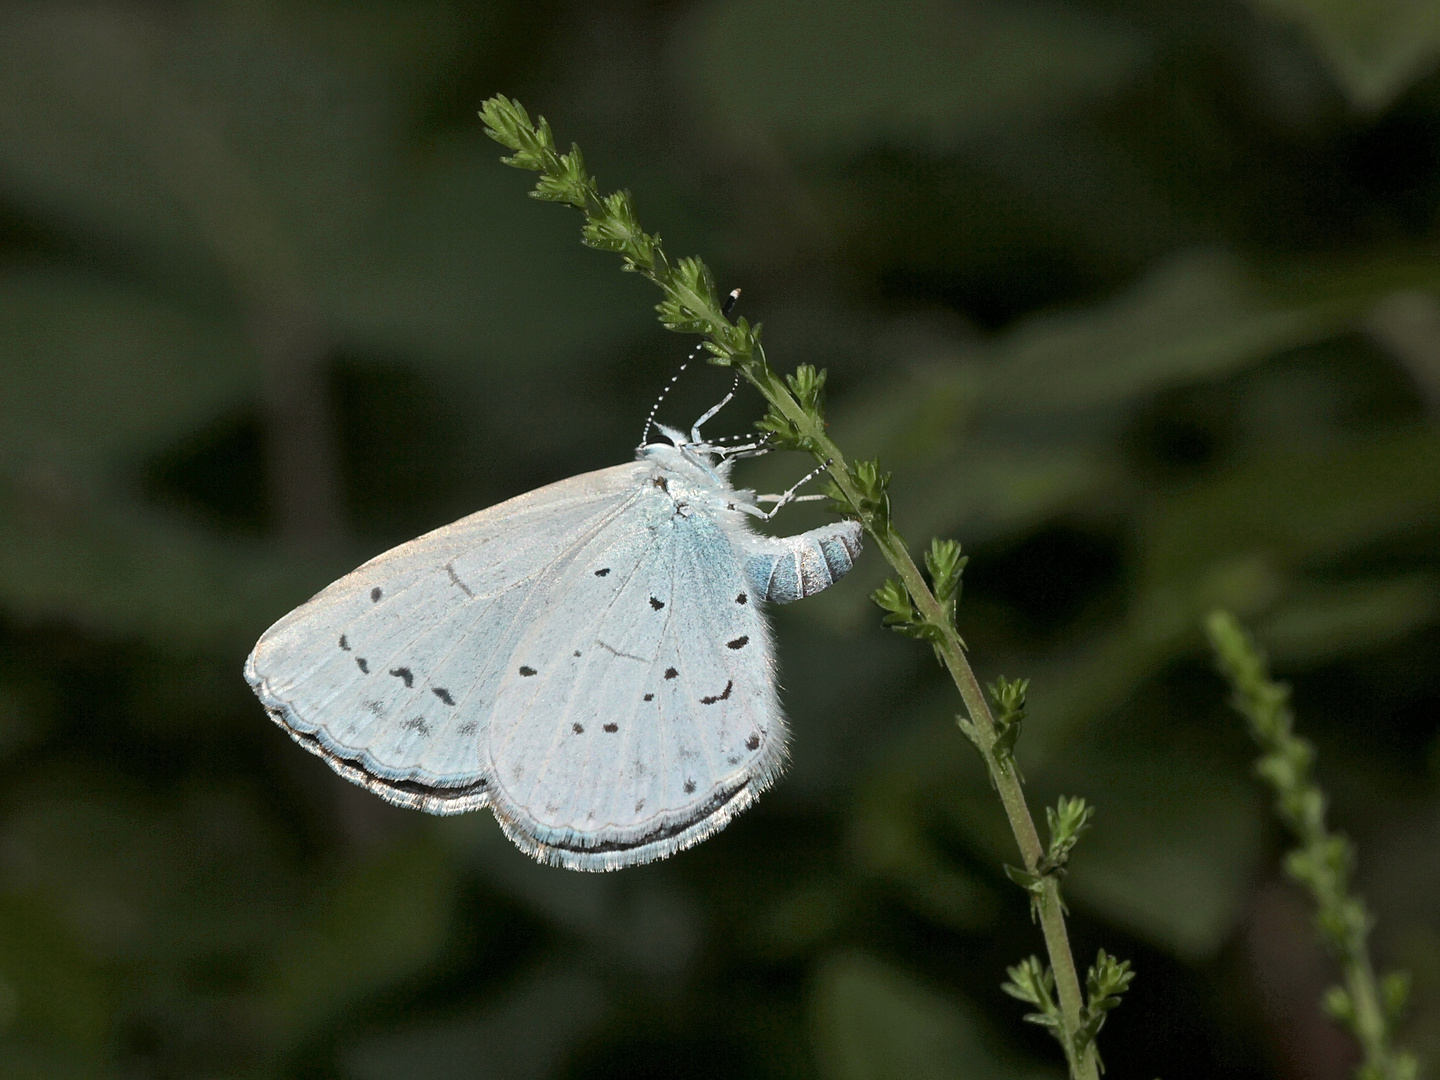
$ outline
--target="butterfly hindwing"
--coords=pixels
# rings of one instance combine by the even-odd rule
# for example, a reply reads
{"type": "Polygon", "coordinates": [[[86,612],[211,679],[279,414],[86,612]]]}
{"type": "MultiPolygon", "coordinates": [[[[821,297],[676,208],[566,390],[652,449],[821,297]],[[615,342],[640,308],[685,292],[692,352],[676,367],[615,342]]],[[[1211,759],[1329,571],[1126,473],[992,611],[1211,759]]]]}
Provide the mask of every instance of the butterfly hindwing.
{"type": "Polygon", "coordinates": [[[722,826],[774,778],[783,760],[785,733],[774,685],[773,655],[767,627],[728,532],[707,513],[678,514],[671,498],[658,493],[627,508],[622,539],[608,549],[599,537],[571,563],[555,603],[519,642],[502,681],[488,737],[494,807],[512,840],[539,858],[576,869],[607,869],[649,861],[697,842],[722,826]]]}

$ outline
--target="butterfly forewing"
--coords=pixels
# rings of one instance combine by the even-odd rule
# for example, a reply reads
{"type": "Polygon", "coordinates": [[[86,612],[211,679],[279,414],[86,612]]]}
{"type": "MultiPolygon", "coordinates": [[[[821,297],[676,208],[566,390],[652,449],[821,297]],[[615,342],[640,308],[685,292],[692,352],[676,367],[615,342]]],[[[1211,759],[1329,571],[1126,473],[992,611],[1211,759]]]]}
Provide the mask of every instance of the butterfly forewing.
{"type": "Polygon", "coordinates": [[[545,606],[544,590],[587,543],[610,523],[637,494],[642,465],[633,463],[562,481],[471,516],[383,554],[337,582],[275,624],[259,641],[247,664],[247,676],[270,711],[307,748],[325,757],[336,770],[395,802],[438,812],[461,811],[486,802],[480,746],[506,660],[527,627],[523,612],[545,606]]]}
{"type": "Polygon", "coordinates": [[[703,513],[679,514],[671,497],[656,492],[643,515],[636,504],[627,511],[628,534],[615,547],[602,550],[602,536],[569,567],[553,608],[522,638],[501,683],[488,740],[494,786],[491,799],[508,832],[522,848],[550,862],[581,869],[605,869],[649,861],[695,843],[722,826],[775,776],[784,757],[784,730],[773,684],[773,662],[768,632],[730,539],[713,518],[703,513]]]}

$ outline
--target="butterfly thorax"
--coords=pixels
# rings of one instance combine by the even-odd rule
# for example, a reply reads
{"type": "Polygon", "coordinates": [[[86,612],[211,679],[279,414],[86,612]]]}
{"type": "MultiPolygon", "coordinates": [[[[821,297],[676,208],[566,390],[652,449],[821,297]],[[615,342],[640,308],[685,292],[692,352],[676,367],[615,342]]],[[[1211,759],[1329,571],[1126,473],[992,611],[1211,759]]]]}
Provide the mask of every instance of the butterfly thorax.
{"type": "Polygon", "coordinates": [[[674,500],[680,513],[697,509],[719,518],[728,517],[737,510],[737,504],[752,505],[754,496],[752,492],[732,489],[727,476],[733,463],[725,459],[717,462],[700,448],[692,444],[671,445],[651,444],[640,448],[636,458],[653,466],[652,482],[674,500]]]}

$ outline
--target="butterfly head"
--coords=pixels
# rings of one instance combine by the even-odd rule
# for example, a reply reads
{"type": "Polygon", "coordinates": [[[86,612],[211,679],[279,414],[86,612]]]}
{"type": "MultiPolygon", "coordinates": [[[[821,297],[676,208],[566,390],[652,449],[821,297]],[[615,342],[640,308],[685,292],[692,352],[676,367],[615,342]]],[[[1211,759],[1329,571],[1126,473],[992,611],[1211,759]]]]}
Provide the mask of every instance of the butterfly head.
{"type": "Polygon", "coordinates": [[[658,422],[653,425],[669,442],[652,442],[640,447],[636,455],[641,458],[653,460],[670,469],[698,474],[695,478],[720,487],[728,487],[728,475],[733,463],[721,448],[704,441],[695,441],[680,430],[658,422]]]}

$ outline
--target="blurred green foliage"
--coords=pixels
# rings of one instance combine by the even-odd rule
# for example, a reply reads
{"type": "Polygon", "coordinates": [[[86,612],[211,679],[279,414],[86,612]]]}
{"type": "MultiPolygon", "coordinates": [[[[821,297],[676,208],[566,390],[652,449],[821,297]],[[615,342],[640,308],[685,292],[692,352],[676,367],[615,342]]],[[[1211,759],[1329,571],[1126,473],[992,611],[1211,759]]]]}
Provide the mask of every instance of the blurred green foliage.
{"type": "MultiPolygon", "coordinates": [[[[1205,656],[1199,615],[1223,604],[1257,629],[1325,761],[1333,820],[1358,842],[1358,886],[1377,913],[1376,962],[1415,973],[1405,1043],[1440,1061],[1440,556],[1440,261],[1440,8],[1430,0],[896,0],[695,2],[13,3],[0,7],[0,1074],[31,1077],[888,1077],[1055,1075],[1052,1049],[999,988],[1006,966],[1038,948],[1022,897],[1002,873],[1013,843],[930,653],[883,630],[868,597],[885,576],[870,557],[829,593],[775,613],[794,753],[786,780],[722,834],[671,861],[599,878],[531,865],[482,814],[444,822],[395,810],[337,779],[269,724],[238,675],[252,639],[294,604],[384,546],[551,479],[623,460],[684,347],[654,326],[650,289],[577,242],[578,218],[523,198],[528,179],[498,166],[473,111],[492,92],[516,95],[584,146],[604,188],[629,187],[672,253],[703,253],[781,368],[824,367],[831,432],[850,453],[884,461],[902,534],[957,536],[970,557],[957,619],[981,676],[1031,680],[1016,756],[1036,807],[1078,794],[1098,811],[1065,879],[1078,955],[1131,957],[1141,975],[1103,1033],[1111,1075],[1341,1077],[1353,1063],[1315,1007],[1332,975],[1277,864],[1285,840],[1249,774],[1250,747],[1205,656]]],[[[686,423],[729,387],[723,372],[682,382],[664,417],[686,423]]],[[[809,465],[773,454],[741,479],[782,491],[809,465]]],[[[753,396],[723,415],[739,431],[763,414],[753,396]]],[[[777,523],[795,532],[818,511],[797,506],[777,523]]]]}

